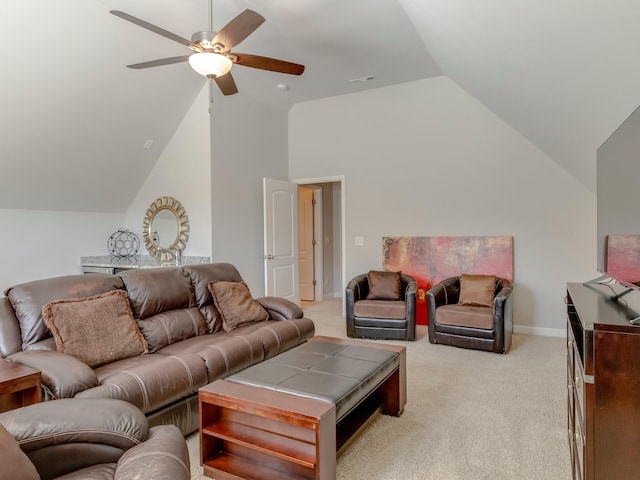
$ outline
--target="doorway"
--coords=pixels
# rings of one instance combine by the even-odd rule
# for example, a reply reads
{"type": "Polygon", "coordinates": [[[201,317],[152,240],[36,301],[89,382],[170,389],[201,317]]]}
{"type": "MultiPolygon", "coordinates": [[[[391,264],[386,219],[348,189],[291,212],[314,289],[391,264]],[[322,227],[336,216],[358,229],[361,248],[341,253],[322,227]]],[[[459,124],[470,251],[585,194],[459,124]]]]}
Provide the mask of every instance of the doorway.
{"type": "Polygon", "coordinates": [[[325,178],[294,180],[298,184],[299,212],[299,266],[300,300],[315,302],[331,298],[342,298],[345,283],[344,276],[344,177],[330,177],[325,178]]]}

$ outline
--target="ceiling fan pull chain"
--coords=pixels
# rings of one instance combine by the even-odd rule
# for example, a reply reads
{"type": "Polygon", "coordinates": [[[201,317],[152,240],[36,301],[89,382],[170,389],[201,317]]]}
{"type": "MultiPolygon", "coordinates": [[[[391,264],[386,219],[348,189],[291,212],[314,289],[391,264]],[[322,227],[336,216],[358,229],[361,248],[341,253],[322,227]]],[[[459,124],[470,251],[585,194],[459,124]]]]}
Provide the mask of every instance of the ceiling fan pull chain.
{"type": "Polygon", "coordinates": [[[209,102],[208,113],[211,114],[213,101],[213,79],[209,79],[209,102]]]}

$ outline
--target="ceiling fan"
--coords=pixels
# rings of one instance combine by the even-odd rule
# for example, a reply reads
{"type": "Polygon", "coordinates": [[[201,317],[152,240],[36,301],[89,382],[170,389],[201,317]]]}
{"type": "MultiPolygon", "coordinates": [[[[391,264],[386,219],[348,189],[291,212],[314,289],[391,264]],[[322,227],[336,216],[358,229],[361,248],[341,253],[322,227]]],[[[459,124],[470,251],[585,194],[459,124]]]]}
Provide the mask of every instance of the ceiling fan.
{"type": "Polygon", "coordinates": [[[173,33],[118,10],[109,11],[114,15],[188,47],[193,53],[186,55],[155,60],[130,65],[126,67],[134,69],[141,69],[183,62],[188,61],[195,71],[214,80],[224,95],[231,95],[238,92],[231,70],[233,64],[264,70],[295,75],[301,75],[304,71],[304,65],[262,56],[240,53],[230,50],[244,40],[264,22],[265,18],[253,10],[246,9],[234,18],[217,32],[213,31],[212,0],[209,0],[209,31],[196,32],[192,36],[190,41],[173,33]]]}

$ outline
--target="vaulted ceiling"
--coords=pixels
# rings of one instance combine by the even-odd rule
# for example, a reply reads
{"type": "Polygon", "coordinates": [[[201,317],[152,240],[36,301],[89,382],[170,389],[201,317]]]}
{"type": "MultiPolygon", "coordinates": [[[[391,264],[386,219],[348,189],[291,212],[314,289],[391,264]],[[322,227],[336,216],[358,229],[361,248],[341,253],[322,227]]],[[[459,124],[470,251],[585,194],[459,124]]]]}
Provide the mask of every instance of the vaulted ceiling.
{"type": "MultiPolygon", "coordinates": [[[[300,102],[446,74],[589,188],[595,190],[595,150],[640,103],[640,69],[636,60],[640,36],[636,23],[640,15],[638,2],[530,0],[507,2],[500,0],[213,0],[214,29],[218,29],[247,7],[265,16],[266,22],[234,50],[288,60],[306,65],[306,73],[298,77],[235,66],[232,71],[240,93],[285,111],[300,102]],[[375,77],[367,82],[349,81],[368,76],[375,77]],[[288,90],[277,89],[278,84],[287,84],[288,90]]],[[[127,69],[124,65],[190,53],[186,47],[109,14],[109,10],[120,10],[189,39],[194,32],[209,28],[207,0],[55,0],[4,0],[0,31],[0,52],[3,64],[0,115],[0,208],[17,208],[124,212],[206,80],[184,63],[142,70],[127,69]]],[[[213,89],[213,103],[235,101],[213,89]]]]}

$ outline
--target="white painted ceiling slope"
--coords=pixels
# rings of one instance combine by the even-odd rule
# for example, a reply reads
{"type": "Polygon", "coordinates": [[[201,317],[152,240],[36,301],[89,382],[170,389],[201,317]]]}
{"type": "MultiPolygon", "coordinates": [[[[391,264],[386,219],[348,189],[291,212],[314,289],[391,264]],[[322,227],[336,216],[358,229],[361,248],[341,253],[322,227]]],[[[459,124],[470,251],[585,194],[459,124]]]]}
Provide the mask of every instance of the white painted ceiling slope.
{"type": "MultiPolygon", "coordinates": [[[[279,58],[307,65],[304,75],[296,77],[237,66],[232,70],[241,95],[247,95],[286,111],[295,103],[446,74],[516,129],[591,190],[595,190],[595,150],[640,103],[640,66],[638,59],[640,3],[604,0],[522,0],[515,2],[492,0],[214,0],[214,29],[218,29],[247,7],[265,16],[266,22],[234,50],[279,58]],[[368,74],[376,77],[371,82],[348,82],[368,74]],[[275,88],[281,82],[291,87],[286,93],[275,88]]],[[[126,64],[186,54],[187,48],[107,13],[119,9],[189,39],[194,32],[208,29],[207,0],[4,0],[0,31],[1,61],[0,208],[16,208],[124,212],[205,82],[185,63],[142,70],[125,69],[126,64]],[[147,140],[154,142],[150,149],[142,148],[147,140]]],[[[214,89],[214,103],[235,101],[214,89]]]]}

